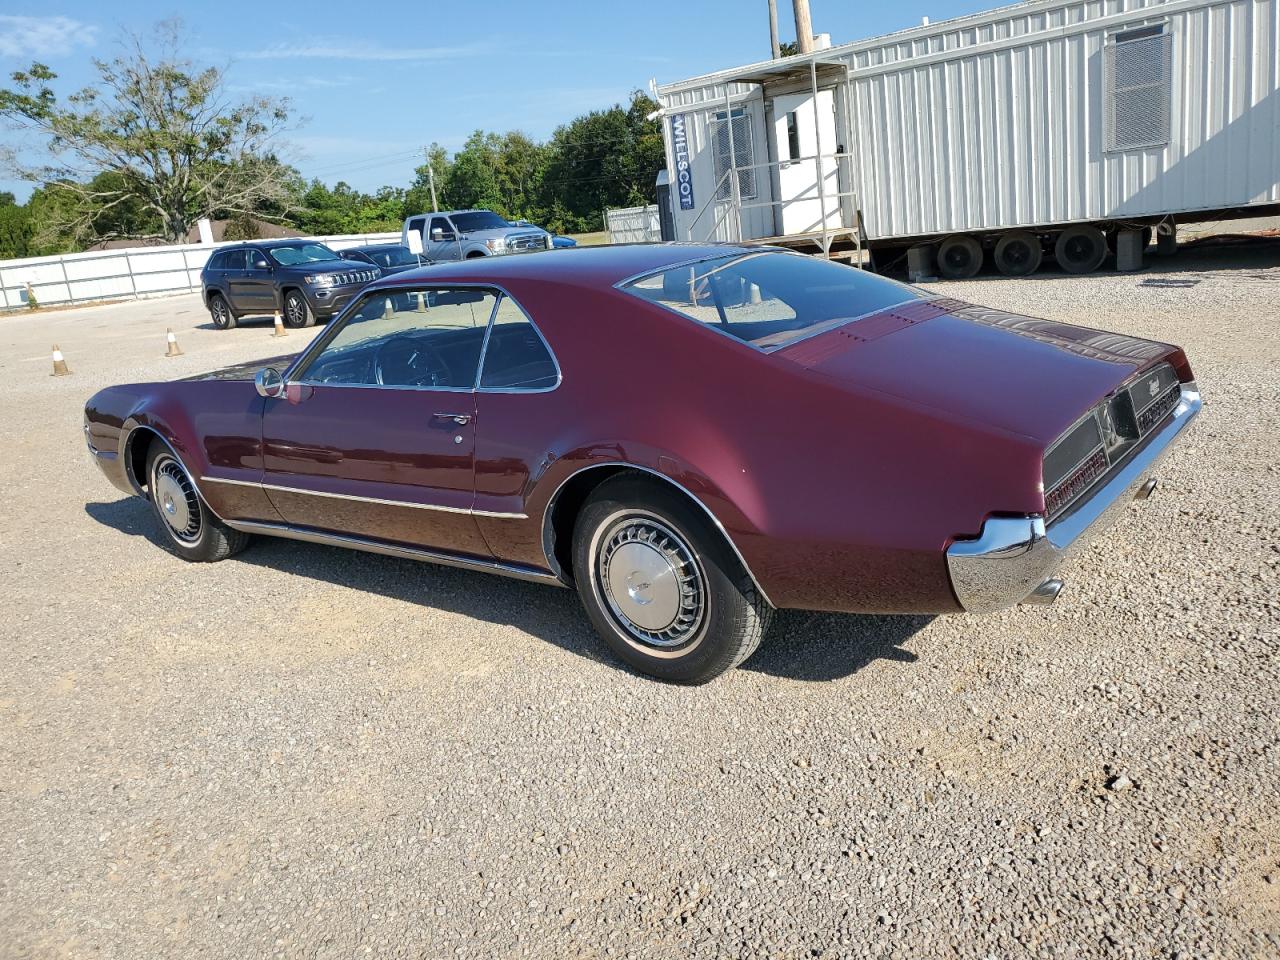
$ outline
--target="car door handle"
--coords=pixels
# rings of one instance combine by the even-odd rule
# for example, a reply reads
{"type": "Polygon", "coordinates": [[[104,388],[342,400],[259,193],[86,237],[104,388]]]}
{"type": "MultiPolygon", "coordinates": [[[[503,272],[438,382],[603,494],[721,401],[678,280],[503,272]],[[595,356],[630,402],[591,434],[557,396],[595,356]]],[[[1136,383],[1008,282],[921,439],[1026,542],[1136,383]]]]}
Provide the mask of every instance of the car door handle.
{"type": "Polygon", "coordinates": [[[443,412],[438,412],[432,415],[435,419],[442,420],[449,420],[458,425],[467,425],[472,419],[472,415],[443,412]]]}

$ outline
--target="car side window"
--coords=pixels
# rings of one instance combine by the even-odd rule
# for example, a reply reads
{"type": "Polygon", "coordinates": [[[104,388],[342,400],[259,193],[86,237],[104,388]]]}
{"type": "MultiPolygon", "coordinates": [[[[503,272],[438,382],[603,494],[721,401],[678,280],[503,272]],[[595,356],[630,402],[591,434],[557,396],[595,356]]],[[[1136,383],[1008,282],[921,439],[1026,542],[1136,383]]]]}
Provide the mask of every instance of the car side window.
{"type": "Polygon", "coordinates": [[[347,314],[343,322],[297,378],[306,383],[350,386],[455,389],[474,389],[484,337],[498,297],[494,291],[476,288],[413,289],[379,290],[368,295],[347,314]]]}
{"type": "Polygon", "coordinates": [[[445,239],[454,239],[454,231],[452,225],[446,217],[434,217],[431,221],[429,233],[429,239],[436,229],[442,230],[445,239]]]}
{"type": "Polygon", "coordinates": [[[538,330],[516,302],[504,294],[497,305],[484,354],[480,387],[484,389],[537,391],[555,388],[559,381],[559,371],[548,347],[538,330]]]}

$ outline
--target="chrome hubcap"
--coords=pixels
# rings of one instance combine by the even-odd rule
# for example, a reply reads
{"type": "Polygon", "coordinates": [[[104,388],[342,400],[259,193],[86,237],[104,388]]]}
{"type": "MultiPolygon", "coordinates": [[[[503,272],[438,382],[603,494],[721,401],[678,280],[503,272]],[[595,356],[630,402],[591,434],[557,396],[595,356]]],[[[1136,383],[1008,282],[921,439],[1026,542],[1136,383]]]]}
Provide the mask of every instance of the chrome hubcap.
{"type": "Polygon", "coordinates": [[[174,537],[184,542],[194,542],[200,536],[200,516],[198,500],[193,486],[180,465],[172,459],[167,457],[158,462],[155,470],[154,487],[154,496],[162,517],[174,537]]]}
{"type": "Polygon", "coordinates": [[[291,320],[296,323],[300,323],[303,315],[303,310],[300,301],[295,297],[290,297],[287,303],[287,311],[291,320]]]}
{"type": "Polygon", "coordinates": [[[701,570],[689,546],[669,527],[651,518],[632,516],[609,526],[601,539],[597,554],[598,582],[607,604],[615,619],[631,636],[647,645],[666,648],[684,645],[696,635],[703,622],[705,611],[705,587],[701,570]]]}

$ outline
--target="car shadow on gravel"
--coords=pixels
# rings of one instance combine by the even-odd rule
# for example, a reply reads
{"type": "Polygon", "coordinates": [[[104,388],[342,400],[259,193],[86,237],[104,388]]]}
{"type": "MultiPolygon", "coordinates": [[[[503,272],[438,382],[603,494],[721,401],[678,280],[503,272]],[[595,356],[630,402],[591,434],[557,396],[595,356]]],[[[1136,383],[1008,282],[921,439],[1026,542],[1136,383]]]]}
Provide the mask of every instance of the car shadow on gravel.
{"type": "MultiPolygon", "coordinates": [[[[379,595],[496,624],[509,625],[574,654],[630,672],[626,666],[612,656],[595,633],[572,592],[483,573],[278,538],[258,537],[248,549],[224,563],[244,563],[379,595]]],[[[913,663],[919,658],[901,646],[933,619],[921,616],[866,616],[780,611],[764,644],[740,669],[797,680],[826,681],[850,675],[876,659],[913,663]]],[[[104,526],[129,535],[141,536],[158,549],[167,549],[147,502],[130,496],[116,501],[85,504],[87,515],[104,526]]],[[[214,579],[218,565],[198,565],[214,579]]]]}

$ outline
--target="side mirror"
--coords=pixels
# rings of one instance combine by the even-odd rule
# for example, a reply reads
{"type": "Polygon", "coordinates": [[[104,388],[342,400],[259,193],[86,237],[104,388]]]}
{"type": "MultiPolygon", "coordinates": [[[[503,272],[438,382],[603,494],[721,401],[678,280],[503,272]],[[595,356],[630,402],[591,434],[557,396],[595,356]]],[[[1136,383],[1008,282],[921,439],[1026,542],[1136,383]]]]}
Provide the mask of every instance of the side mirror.
{"type": "Polygon", "coordinates": [[[438,226],[431,229],[431,240],[438,242],[444,240],[444,230],[438,226]]]}
{"type": "Polygon", "coordinates": [[[264,270],[270,268],[267,260],[261,258],[254,261],[253,268],[259,270],[264,270]]]}
{"type": "Polygon", "coordinates": [[[421,231],[415,229],[409,231],[407,235],[407,245],[410,252],[416,256],[421,257],[424,251],[423,239],[421,231]]]}
{"type": "Polygon", "coordinates": [[[265,367],[255,375],[255,387],[260,396],[270,399],[275,399],[285,396],[285,383],[280,372],[273,367],[265,367]]]}

